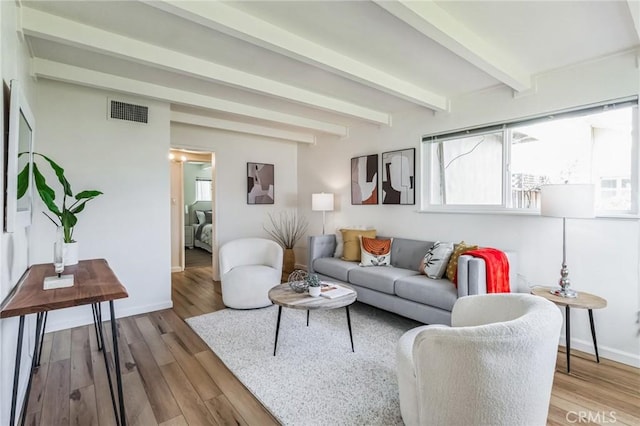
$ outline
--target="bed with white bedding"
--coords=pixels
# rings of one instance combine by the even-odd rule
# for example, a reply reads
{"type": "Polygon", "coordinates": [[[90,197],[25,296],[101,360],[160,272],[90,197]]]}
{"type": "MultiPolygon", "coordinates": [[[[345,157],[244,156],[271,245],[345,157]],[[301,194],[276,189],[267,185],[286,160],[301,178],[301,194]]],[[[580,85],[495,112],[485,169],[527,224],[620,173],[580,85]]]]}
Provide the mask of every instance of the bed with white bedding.
{"type": "Polygon", "coordinates": [[[212,243],[213,239],[212,230],[212,203],[209,201],[198,201],[189,206],[189,220],[194,229],[194,246],[212,252],[212,243]]]}

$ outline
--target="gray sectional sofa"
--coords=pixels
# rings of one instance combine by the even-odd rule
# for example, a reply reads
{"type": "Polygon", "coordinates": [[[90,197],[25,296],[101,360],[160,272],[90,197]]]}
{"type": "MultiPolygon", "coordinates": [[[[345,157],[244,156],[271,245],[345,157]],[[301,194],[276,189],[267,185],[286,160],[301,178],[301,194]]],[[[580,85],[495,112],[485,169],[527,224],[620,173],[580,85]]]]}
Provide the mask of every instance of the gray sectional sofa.
{"type": "MultiPolygon", "coordinates": [[[[381,266],[372,266],[362,267],[356,262],[346,261],[333,257],[336,246],[336,236],[332,235],[309,236],[309,246],[308,271],[319,275],[322,280],[348,284],[356,289],[358,301],[428,324],[443,324],[450,325],[452,308],[458,297],[486,293],[486,269],[484,259],[463,255],[459,258],[457,277],[457,287],[446,278],[437,280],[428,278],[418,271],[423,257],[434,242],[397,238],[393,239],[391,254],[391,267],[381,266]]],[[[510,283],[512,292],[515,286],[513,266],[515,261],[515,254],[506,251],[511,270],[510,283]]]]}

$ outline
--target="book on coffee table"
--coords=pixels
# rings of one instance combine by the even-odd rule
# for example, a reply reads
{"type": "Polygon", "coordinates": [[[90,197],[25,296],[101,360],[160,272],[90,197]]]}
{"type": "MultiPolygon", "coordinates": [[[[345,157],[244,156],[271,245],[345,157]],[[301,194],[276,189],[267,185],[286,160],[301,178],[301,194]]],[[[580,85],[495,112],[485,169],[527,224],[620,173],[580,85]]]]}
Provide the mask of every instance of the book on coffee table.
{"type": "Polygon", "coordinates": [[[336,284],[328,283],[323,283],[322,286],[320,295],[327,298],[331,299],[351,294],[355,291],[351,289],[340,286],[336,284]]]}

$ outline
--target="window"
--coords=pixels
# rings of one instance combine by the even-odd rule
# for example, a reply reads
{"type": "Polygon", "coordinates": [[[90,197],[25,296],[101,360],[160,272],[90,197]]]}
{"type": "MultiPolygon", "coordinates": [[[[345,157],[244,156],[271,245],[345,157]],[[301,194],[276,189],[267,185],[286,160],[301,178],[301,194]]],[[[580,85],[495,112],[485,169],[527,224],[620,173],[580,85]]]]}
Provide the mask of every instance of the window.
{"type": "Polygon", "coordinates": [[[195,185],[196,201],[211,201],[212,199],[211,194],[212,196],[212,188],[211,184],[212,184],[211,180],[209,179],[196,178],[195,185]]]}
{"type": "Polygon", "coordinates": [[[635,213],[637,201],[631,195],[638,191],[632,189],[637,181],[637,132],[635,128],[637,117],[637,100],[633,100],[598,106],[536,118],[442,135],[424,137],[427,169],[426,201],[428,207],[443,209],[504,209],[537,210],[540,206],[540,186],[550,183],[593,183],[596,188],[596,209],[601,212],[622,213],[635,213]]]}

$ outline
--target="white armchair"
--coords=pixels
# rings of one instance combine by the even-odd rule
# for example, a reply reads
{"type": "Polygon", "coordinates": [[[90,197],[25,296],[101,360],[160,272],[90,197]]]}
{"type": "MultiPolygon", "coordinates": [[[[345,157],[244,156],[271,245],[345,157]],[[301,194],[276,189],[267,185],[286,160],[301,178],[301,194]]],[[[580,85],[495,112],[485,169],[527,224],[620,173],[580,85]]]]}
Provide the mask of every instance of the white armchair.
{"type": "Polygon", "coordinates": [[[223,302],[228,308],[243,309],[258,308],[268,306],[272,303],[268,297],[268,290],[281,283],[281,277],[283,257],[283,248],[272,240],[257,238],[245,238],[228,242],[219,249],[219,260],[223,302]]]}
{"type": "Polygon", "coordinates": [[[397,361],[401,414],[406,425],[546,425],[556,361],[559,337],[563,319],[559,309],[551,302],[533,295],[512,293],[469,296],[457,299],[452,312],[452,327],[441,325],[426,325],[407,331],[397,343],[397,361]]]}

